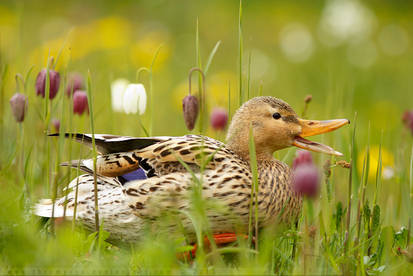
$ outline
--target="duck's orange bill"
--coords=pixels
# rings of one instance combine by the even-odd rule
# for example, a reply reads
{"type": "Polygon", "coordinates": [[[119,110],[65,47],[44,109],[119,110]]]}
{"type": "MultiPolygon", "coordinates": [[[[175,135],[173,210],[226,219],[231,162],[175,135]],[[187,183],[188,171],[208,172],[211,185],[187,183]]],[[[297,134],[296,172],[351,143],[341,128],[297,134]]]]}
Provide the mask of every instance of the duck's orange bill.
{"type": "Polygon", "coordinates": [[[343,154],[334,150],[330,147],[319,143],[308,140],[303,138],[304,137],[312,136],[329,132],[337,129],[345,125],[350,123],[350,121],[346,119],[340,119],[320,121],[312,120],[305,120],[299,119],[299,123],[302,127],[302,131],[300,135],[295,138],[292,144],[297,147],[312,151],[325,153],[333,155],[342,156],[343,154]]]}

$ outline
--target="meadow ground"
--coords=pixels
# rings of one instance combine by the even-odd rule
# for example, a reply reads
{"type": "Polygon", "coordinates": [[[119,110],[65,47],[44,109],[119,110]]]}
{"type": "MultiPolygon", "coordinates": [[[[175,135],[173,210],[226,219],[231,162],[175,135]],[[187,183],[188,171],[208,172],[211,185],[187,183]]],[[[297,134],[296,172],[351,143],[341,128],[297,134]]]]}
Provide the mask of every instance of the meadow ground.
{"type": "MultiPolygon", "coordinates": [[[[413,268],[412,222],[413,214],[413,131],[402,122],[404,111],[413,109],[413,3],[406,1],[275,1],[243,1],[241,14],[239,1],[35,1],[6,1],[0,4],[0,273],[5,274],[288,274],[386,274],[407,275],[413,268]],[[71,99],[65,96],[70,73],[77,72],[84,78],[84,90],[92,94],[94,132],[145,137],[144,127],[148,134],[178,136],[188,133],[182,114],[182,99],[188,94],[188,71],[194,67],[202,68],[206,76],[205,110],[192,133],[201,133],[224,142],[225,132],[210,127],[209,116],[215,107],[225,108],[230,117],[242,102],[257,95],[271,95],[287,101],[299,114],[312,119],[349,118],[351,126],[314,138],[343,152],[344,156],[336,159],[323,154],[312,154],[322,176],[320,196],[305,201],[298,227],[280,227],[259,232],[258,249],[243,240],[227,248],[210,251],[199,251],[196,259],[191,261],[176,258],[178,253],[189,249],[183,235],[165,235],[150,231],[136,244],[111,244],[106,241],[107,233],[88,233],[80,227],[60,221],[55,225],[31,215],[31,206],[40,199],[62,194],[62,189],[78,172],[57,165],[64,161],[93,155],[88,149],[61,139],[49,139],[45,133],[55,132],[55,122],[59,119],[61,131],[91,133],[91,116],[74,114],[71,99]],[[110,85],[118,78],[145,85],[148,96],[147,110],[141,116],[114,111],[110,85]],[[36,95],[35,80],[40,70],[47,67],[51,56],[61,77],[60,88],[55,98],[49,101],[36,95]],[[17,91],[27,97],[28,107],[22,124],[15,121],[8,101],[17,91]],[[351,162],[350,168],[343,168],[335,163],[341,160],[351,162]],[[304,100],[309,93],[313,100],[306,106],[304,100]]],[[[275,157],[291,165],[296,149],[290,148],[275,153],[275,157]]],[[[194,210],[194,224],[203,233],[207,233],[198,211],[194,210]]],[[[193,92],[197,96],[203,81],[193,76],[193,92]]]]}

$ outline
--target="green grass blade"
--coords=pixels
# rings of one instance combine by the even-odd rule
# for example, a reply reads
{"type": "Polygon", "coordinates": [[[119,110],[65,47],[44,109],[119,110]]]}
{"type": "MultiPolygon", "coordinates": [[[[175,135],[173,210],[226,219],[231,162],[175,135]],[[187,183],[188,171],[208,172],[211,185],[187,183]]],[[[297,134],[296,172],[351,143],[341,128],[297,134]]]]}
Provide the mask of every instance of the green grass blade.
{"type": "Polygon", "coordinates": [[[204,71],[205,75],[206,75],[208,71],[214,57],[221,43],[221,41],[218,41],[215,45],[208,58],[207,61],[204,71]]]}
{"type": "Polygon", "coordinates": [[[242,74],[242,70],[243,50],[243,44],[242,25],[242,0],[240,0],[239,8],[238,35],[238,39],[239,59],[239,106],[241,106],[243,102],[243,86],[242,82],[243,82],[242,74]]]}
{"type": "Polygon", "coordinates": [[[258,250],[258,211],[258,191],[259,187],[258,180],[258,170],[255,143],[252,125],[251,124],[249,134],[249,143],[250,165],[250,169],[251,167],[253,185],[251,187],[250,212],[249,224],[249,228],[248,244],[250,244],[253,235],[252,226],[252,221],[253,207],[255,207],[254,212],[255,220],[254,218],[255,224],[255,242],[256,250],[258,250]]]}
{"type": "Polygon", "coordinates": [[[97,152],[95,140],[95,136],[93,112],[93,98],[92,93],[91,78],[91,74],[89,70],[88,72],[87,85],[88,100],[89,112],[90,120],[90,124],[92,139],[93,164],[94,187],[95,209],[95,229],[99,236],[100,229],[99,218],[98,197],[97,177],[96,172],[97,152]]]}

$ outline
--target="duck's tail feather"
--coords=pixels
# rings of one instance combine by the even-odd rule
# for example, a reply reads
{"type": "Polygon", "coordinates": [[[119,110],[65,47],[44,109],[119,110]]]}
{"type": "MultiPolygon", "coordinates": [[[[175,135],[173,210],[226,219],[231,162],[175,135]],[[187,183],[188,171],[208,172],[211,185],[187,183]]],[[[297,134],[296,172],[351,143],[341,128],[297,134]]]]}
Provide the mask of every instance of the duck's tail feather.
{"type": "Polygon", "coordinates": [[[53,218],[66,217],[71,218],[73,215],[73,210],[70,208],[66,208],[66,214],[63,206],[56,203],[54,205],[51,199],[44,199],[35,205],[33,209],[35,215],[48,218],[55,217],[53,218]]]}
{"type": "MultiPolygon", "coordinates": [[[[68,187],[63,190],[67,195],[60,197],[54,202],[50,199],[42,199],[36,204],[34,206],[32,210],[35,215],[43,217],[65,217],[69,218],[73,217],[75,207],[78,215],[83,215],[94,208],[94,176],[89,174],[84,174],[72,180],[68,187]],[[76,208],[75,205],[75,199],[77,199],[76,208]]],[[[122,196],[122,186],[120,182],[114,178],[102,177],[98,177],[97,181],[99,204],[105,205],[105,202],[118,199],[122,196]]]]}
{"type": "MultiPolygon", "coordinates": [[[[96,146],[98,151],[103,154],[121,152],[125,152],[140,149],[147,147],[156,143],[170,139],[170,137],[139,137],[121,136],[105,134],[94,134],[96,146]]],[[[92,147],[92,134],[70,133],[66,133],[63,135],[67,138],[71,138],[77,141],[90,147],[92,147]]],[[[48,134],[48,136],[59,136],[59,133],[55,133],[53,134],[48,134]]]]}
{"type": "Polygon", "coordinates": [[[92,162],[92,167],[88,167],[87,164],[90,163],[89,160],[94,160],[90,159],[83,160],[79,159],[81,160],[73,160],[61,163],[60,166],[68,167],[73,168],[79,168],[80,170],[90,174],[93,174],[93,164],[92,162]]]}

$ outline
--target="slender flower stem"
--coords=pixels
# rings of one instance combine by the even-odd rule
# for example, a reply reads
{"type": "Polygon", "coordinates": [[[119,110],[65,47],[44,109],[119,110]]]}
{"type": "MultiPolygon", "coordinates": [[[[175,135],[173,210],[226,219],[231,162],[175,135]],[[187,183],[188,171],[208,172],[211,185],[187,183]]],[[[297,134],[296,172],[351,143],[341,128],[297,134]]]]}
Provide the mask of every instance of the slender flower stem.
{"type": "Polygon", "coordinates": [[[24,92],[25,86],[25,82],[22,75],[19,73],[18,72],[15,76],[16,84],[16,90],[19,92],[21,92],[20,85],[21,82],[23,88],[23,92],[24,92]]]}
{"type": "Polygon", "coordinates": [[[161,43],[157,49],[154,54],[149,68],[145,67],[142,67],[138,69],[136,74],[136,78],[138,82],[140,81],[141,73],[144,72],[148,73],[149,85],[148,94],[149,92],[150,110],[150,120],[149,131],[146,131],[146,130],[140,121],[141,126],[144,130],[145,134],[148,136],[152,136],[153,134],[153,115],[154,111],[153,80],[153,67],[161,49],[163,45],[161,43]]]}
{"type": "Polygon", "coordinates": [[[228,117],[230,120],[231,116],[231,85],[229,80],[228,82],[228,117]]]}
{"type": "MultiPolygon", "coordinates": [[[[50,84],[49,68],[52,66],[53,62],[53,57],[49,57],[46,69],[45,91],[44,112],[44,133],[46,134],[48,132],[49,118],[50,120],[49,106],[50,84]]],[[[50,141],[45,135],[46,155],[47,157],[45,161],[47,163],[45,164],[46,170],[46,179],[47,189],[49,193],[50,191],[50,141]]],[[[52,209],[52,220],[53,222],[53,211],[52,209]]],[[[52,222],[52,231],[53,233],[53,224],[52,222]]]]}
{"type": "Polygon", "coordinates": [[[8,71],[8,65],[6,64],[1,72],[0,83],[0,146],[4,145],[3,144],[3,127],[4,109],[4,92],[5,82],[8,71]]]}
{"type": "Polygon", "coordinates": [[[410,162],[409,173],[410,171],[409,178],[409,209],[408,228],[408,232],[406,244],[407,247],[410,243],[410,239],[412,223],[413,201],[413,145],[412,148],[410,158],[410,162]]]}
{"type": "Polygon", "coordinates": [[[248,67],[247,84],[247,100],[249,100],[251,96],[250,93],[250,89],[251,83],[250,85],[251,79],[251,57],[252,55],[250,51],[248,58],[248,67]]]}
{"type": "Polygon", "coordinates": [[[136,75],[137,82],[140,82],[142,72],[144,72],[148,73],[149,83],[149,89],[148,89],[150,96],[151,109],[150,114],[151,114],[149,132],[146,129],[143,124],[141,120],[141,117],[138,111],[138,120],[139,124],[147,137],[151,136],[152,135],[152,131],[153,111],[153,107],[152,88],[152,70],[147,68],[148,67],[142,67],[138,69],[136,75]]]}
{"type": "Polygon", "coordinates": [[[88,99],[89,106],[90,120],[90,124],[92,136],[93,159],[93,168],[94,186],[94,190],[95,212],[95,229],[97,233],[97,238],[99,235],[100,227],[99,220],[98,199],[97,177],[96,172],[97,153],[95,139],[93,112],[93,100],[92,96],[91,79],[91,75],[89,70],[88,74],[87,89],[88,95],[89,101],[88,99]]]}
{"type": "MultiPolygon", "coordinates": [[[[80,165],[82,153],[82,147],[79,147],[79,155],[78,153],[79,158],[77,163],[76,178],[75,194],[74,205],[73,213],[72,226],[72,230],[76,229],[75,228],[76,219],[77,213],[78,193],[79,189],[79,179],[80,165]]],[[[70,182],[69,183],[70,185],[70,182]]]]}
{"type": "Polygon", "coordinates": [[[243,101],[243,95],[242,72],[243,44],[242,25],[242,0],[240,0],[239,11],[238,34],[239,54],[239,106],[241,106],[243,101]]]}
{"type": "Polygon", "coordinates": [[[346,235],[344,247],[346,256],[348,254],[350,234],[350,228],[352,201],[352,183],[353,171],[354,163],[353,165],[354,151],[355,138],[356,130],[356,125],[357,113],[355,114],[354,123],[354,127],[353,131],[352,140],[350,151],[350,166],[349,170],[348,189],[348,205],[347,209],[346,228],[346,235]]]}
{"type": "MultiPolygon", "coordinates": [[[[68,112],[69,120],[68,127],[69,139],[69,143],[68,147],[69,157],[68,155],[69,160],[72,160],[72,145],[73,141],[72,137],[73,117],[73,92],[73,87],[72,85],[72,90],[69,96],[69,108],[68,112]]],[[[64,217],[66,216],[66,212],[67,206],[66,202],[67,202],[68,193],[66,193],[65,200],[63,216],[64,217]]],[[[69,169],[68,176],[69,181],[68,182],[67,187],[69,186],[71,179],[71,169],[69,169]]],[[[61,129],[60,130],[60,135],[64,135],[61,129]]],[[[75,220],[75,213],[73,217],[75,220]]],[[[75,197],[76,197],[77,200],[77,194],[75,197]]],[[[75,201],[75,205],[77,204],[75,201]]],[[[80,165],[79,163],[78,166],[80,165]]],[[[77,175],[78,177],[78,172],[77,175]]]]}
{"type": "Polygon", "coordinates": [[[251,244],[251,240],[253,235],[252,227],[252,223],[253,217],[252,219],[253,208],[254,206],[254,214],[255,246],[255,250],[258,250],[258,195],[259,191],[258,170],[257,159],[256,155],[255,142],[253,130],[252,125],[250,125],[249,138],[250,165],[252,176],[253,185],[251,187],[251,195],[250,204],[249,209],[250,207],[248,234],[249,232],[248,240],[248,244],[251,244]]]}

